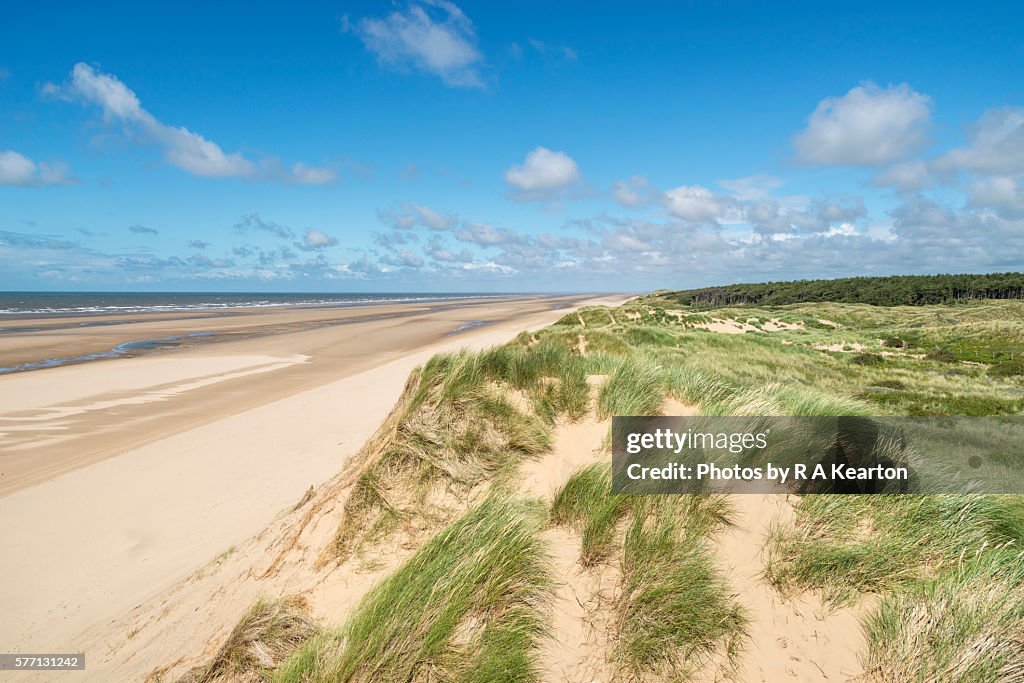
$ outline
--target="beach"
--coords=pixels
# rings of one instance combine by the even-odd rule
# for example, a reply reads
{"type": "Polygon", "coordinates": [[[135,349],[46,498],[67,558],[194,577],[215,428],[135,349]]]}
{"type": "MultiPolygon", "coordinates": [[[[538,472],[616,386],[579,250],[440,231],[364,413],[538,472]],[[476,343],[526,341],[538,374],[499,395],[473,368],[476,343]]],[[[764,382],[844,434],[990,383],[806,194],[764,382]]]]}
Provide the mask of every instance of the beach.
{"type": "Polygon", "coordinates": [[[215,312],[109,315],[110,324],[81,326],[74,317],[14,322],[37,328],[0,337],[0,366],[100,353],[133,341],[174,338],[175,345],[139,349],[125,356],[0,375],[0,537],[5,553],[0,599],[6,616],[0,625],[0,651],[76,652],[87,646],[97,660],[106,643],[98,635],[105,626],[265,528],[278,514],[297,504],[306,490],[333,477],[380,424],[400,394],[409,371],[437,352],[463,347],[480,348],[507,341],[521,331],[548,325],[583,303],[619,303],[624,297],[567,296],[510,298],[351,307],[250,309],[215,312]]]}

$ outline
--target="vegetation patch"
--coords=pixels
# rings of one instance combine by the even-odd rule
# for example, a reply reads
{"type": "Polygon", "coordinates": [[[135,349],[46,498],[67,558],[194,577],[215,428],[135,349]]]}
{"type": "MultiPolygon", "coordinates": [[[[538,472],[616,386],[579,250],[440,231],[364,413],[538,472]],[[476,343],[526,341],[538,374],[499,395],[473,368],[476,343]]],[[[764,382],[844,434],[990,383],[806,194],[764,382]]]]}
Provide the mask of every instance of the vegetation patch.
{"type": "Polygon", "coordinates": [[[277,671],[274,680],[280,683],[435,680],[472,682],[537,680],[536,652],[539,641],[546,634],[545,610],[551,595],[548,556],[538,534],[543,522],[543,512],[536,504],[491,497],[428,541],[398,570],[370,591],[341,629],[312,640],[277,671]]]}
{"type": "Polygon", "coordinates": [[[627,496],[610,493],[611,475],[608,463],[597,463],[575,473],[557,493],[552,505],[551,518],[555,524],[571,527],[581,533],[581,565],[588,566],[604,561],[618,560],[623,578],[615,599],[615,662],[629,677],[646,680],[651,676],[666,676],[672,679],[689,677],[714,655],[724,651],[729,662],[736,659],[746,622],[741,608],[730,598],[730,591],[707,546],[707,535],[728,522],[728,508],[723,497],[714,496],[627,496]]]}
{"type": "Polygon", "coordinates": [[[976,683],[1004,683],[1024,680],[1024,573],[1024,558],[1017,549],[1006,548],[968,557],[948,572],[885,598],[864,624],[868,645],[864,660],[868,677],[874,680],[899,682],[930,681],[962,681],[976,683]]]}
{"type": "MultiPolygon", "coordinates": [[[[991,550],[1009,545],[1024,549],[1024,499],[1014,496],[931,495],[858,496],[807,495],[795,507],[797,518],[794,527],[776,529],[768,546],[767,578],[783,592],[809,588],[821,590],[827,599],[837,602],[849,600],[858,592],[885,593],[917,584],[957,565],[965,555],[983,555],[991,550]]],[[[1007,560],[1009,555],[993,555],[1007,560]]]]}

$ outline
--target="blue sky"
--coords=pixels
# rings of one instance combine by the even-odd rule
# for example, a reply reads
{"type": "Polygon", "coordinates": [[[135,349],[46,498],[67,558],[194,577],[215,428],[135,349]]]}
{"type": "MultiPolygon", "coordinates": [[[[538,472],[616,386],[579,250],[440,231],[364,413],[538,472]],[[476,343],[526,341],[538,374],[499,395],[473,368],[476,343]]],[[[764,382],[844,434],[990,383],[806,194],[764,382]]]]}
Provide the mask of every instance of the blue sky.
{"type": "Polygon", "coordinates": [[[637,290],[755,280],[875,274],[1017,270],[1024,268],[1024,10],[1007,3],[940,4],[891,3],[837,7],[792,3],[458,3],[435,0],[406,3],[307,3],[269,12],[248,4],[103,5],[12,6],[0,24],[0,289],[346,291],[504,291],[637,290]]]}

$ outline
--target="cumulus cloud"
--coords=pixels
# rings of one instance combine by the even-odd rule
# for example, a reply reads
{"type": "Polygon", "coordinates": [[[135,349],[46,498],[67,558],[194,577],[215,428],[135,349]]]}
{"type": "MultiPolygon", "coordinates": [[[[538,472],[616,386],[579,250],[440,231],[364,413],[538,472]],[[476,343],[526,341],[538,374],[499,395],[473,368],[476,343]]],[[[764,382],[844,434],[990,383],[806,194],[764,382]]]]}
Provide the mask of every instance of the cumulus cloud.
{"type": "Polygon", "coordinates": [[[723,215],[728,205],[727,198],[717,196],[708,189],[701,186],[687,186],[683,185],[666,191],[663,196],[664,205],[669,214],[682,220],[697,222],[709,222],[714,221],[723,215]]]}
{"type": "Polygon", "coordinates": [[[296,162],[292,167],[290,173],[287,177],[290,181],[302,184],[309,184],[320,185],[330,183],[337,179],[337,172],[334,168],[308,166],[300,162],[296,162]]]}
{"type": "Polygon", "coordinates": [[[402,248],[380,257],[379,261],[384,264],[399,268],[418,268],[424,265],[424,260],[418,255],[410,250],[402,248]]]}
{"type": "Polygon", "coordinates": [[[543,146],[539,146],[527,154],[523,163],[509,167],[505,174],[505,180],[513,190],[515,198],[527,200],[548,200],[556,198],[569,188],[581,182],[581,176],[577,163],[563,151],[554,151],[543,146]]]}
{"type": "Polygon", "coordinates": [[[410,4],[405,10],[395,11],[383,18],[365,18],[353,24],[345,19],[342,26],[343,30],[352,31],[382,64],[400,68],[414,68],[440,77],[446,85],[456,87],[483,87],[484,83],[480,70],[484,59],[476,45],[476,36],[472,22],[455,4],[446,0],[424,0],[410,4]]]}
{"type": "Polygon", "coordinates": [[[445,263],[470,263],[474,261],[474,256],[467,248],[457,252],[453,251],[443,244],[439,237],[435,236],[429,240],[425,249],[425,253],[431,258],[437,261],[445,263]]]}
{"type": "Polygon", "coordinates": [[[496,228],[490,224],[464,221],[460,226],[452,231],[453,236],[460,241],[471,243],[481,246],[493,246],[511,243],[519,240],[519,235],[515,231],[505,228],[496,228]]]}
{"type": "Polygon", "coordinates": [[[210,246],[209,242],[202,240],[189,240],[187,244],[191,248],[195,249],[204,250],[210,246]]]}
{"type": "Polygon", "coordinates": [[[417,234],[413,232],[396,230],[389,233],[374,233],[372,237],[375,244],[386,249],[392,249],[400,245],[404,245],[413,242],[418,241],[419,238],[417,234]]]}
{"type": "Polygon", "coordinates": [[[1006,107],[992,110],[985,113],[970,132],[969,145],[963,148],[953,149],[935,161],[936,167],[942,170],[969,170],[981,174],[1003,175],[1024,172],[1024,107],[1006,107]]]}
{"type": "Polygon", "coordinates": [[[49,164],[42,162],[35,162],[27,157],[13,150],[0,151],[0,185],[5,185],[27,187],[66,184],[70,182],[68,175],[68,167],[60,162],[49,164]]]}
{"type": "MultiPolygon", "coordinates": [[[[62,85],[48,84],[44,87],[44,93],[70,100],[80,101],[99,107],[107,124],[120,124],[127,132],[161,147],[166,160],[171,164],[194,175],[205,177],[258,177],[263,169],[273,169],[278,165],[272,160],[259,164],[254,163],[239,153],[227,153],[217,144],[186,128],[164,124],[144,108],[134,92],[114,75],[99,72],[83,62],[73,67],[69,80],[62,85]]],[[[333,179],[333,171],[308,167],[298,163],[291,173],[274,172],[268,175],[295,182],[326,182],[325,178],[333,179]]]]}
{"type": "Polygon", "coordinates": [[[301,243],[296,243],[297,247],[304,250],[317,250],[338,244],[338,239],[314,228],[308,228],[305,233],[301,243]]]}
{"type": "Polygon", "coordinates": [[[883,88],[870,81],[853,88],[841,97],[830,97],[822,100],[809,118],[807,127],[792,139],[799,161],[810,164],[835,165],[875,166],[889,163],[904,157],[924,143],[926,131],[930,122],[931,98],[912,90],[907,83],[883,88]]]}
{"type": "Polygon", "coordinates": [[[159,231],[153,228],[150,228],[139,224],[135,224],[128,227],[129,231],[136,234],[141,234],[158,235],[159,231]]]}

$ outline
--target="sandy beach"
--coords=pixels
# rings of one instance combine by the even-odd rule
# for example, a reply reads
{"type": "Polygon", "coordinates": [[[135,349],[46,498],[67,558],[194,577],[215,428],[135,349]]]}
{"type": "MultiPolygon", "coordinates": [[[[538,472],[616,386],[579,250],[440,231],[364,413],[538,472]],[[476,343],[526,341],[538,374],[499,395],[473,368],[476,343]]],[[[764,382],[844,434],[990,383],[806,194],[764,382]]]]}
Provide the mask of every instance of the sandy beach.
{"type": "MultiPolygon", "coordinates": [[[[4,335],[0,342],[0,366],[100,352],[130,341],[211,332],[173,349],[0,376],[0,540],[5,552],[0,597],[6,616],[0,623],[0,651],[71,652],[86,648],[93,662],[103,657],[102,628],[255,534],[302,497],[305,490],[331,478],[375,429],[398,398],[408,372],[436,352],[466,346],[478,348],[506,341],[520,331],[549,324],[582,303],[616,303],[625,297],[520,298],[330,309],[235,310],[228,315],[133,315],[115,324],[81,327],[68,319],[32,321],[37,330],[4,335]]],[[[66,674],[67,679],[103,676],[91,665],[84,674],[66,674]]]]}

